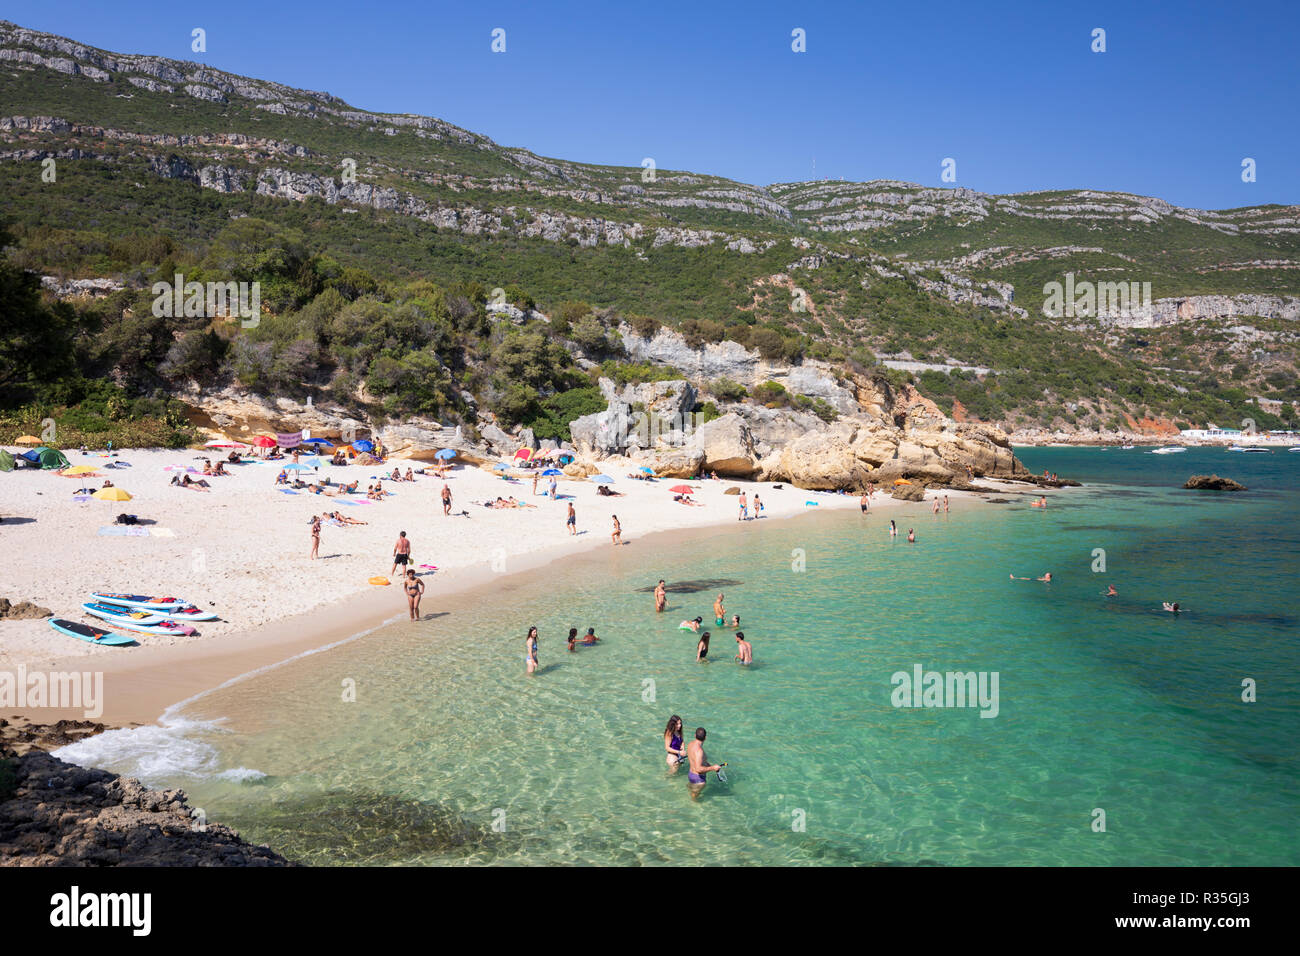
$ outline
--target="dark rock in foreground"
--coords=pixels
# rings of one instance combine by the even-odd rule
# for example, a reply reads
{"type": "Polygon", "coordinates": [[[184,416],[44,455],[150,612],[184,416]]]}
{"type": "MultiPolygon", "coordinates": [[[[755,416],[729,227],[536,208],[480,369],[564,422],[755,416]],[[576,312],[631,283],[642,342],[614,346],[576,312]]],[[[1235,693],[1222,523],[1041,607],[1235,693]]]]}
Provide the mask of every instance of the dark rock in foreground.
{"type": "Polygon", "coordinates": [[[193,815],[183,790],[155,791],[134,780],[101,770],[80,768],[37,749],[21,755],[0,743],[0,866],[288,866],[295,865],[265,846],[255,846],[242,840],[234,830],[193,815]]]}
{"type": "Polygon", "coordinates": [[[1194,475],[1184,485],[1184,489],[1203,490],[1215,490],[1232,491],[1247,490],[1247,487],[1232,479],[1213,475],[1194,475]]]}

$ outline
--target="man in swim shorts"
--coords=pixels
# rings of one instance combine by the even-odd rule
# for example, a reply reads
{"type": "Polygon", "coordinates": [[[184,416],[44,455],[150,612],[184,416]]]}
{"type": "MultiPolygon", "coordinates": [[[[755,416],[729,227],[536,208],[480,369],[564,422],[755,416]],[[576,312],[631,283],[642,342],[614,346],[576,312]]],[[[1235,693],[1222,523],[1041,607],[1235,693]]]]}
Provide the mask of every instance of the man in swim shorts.
{"type": "Polygon", "coordinates": [[[709,765],[703,747],[703,742],[706,738],[707,734],[705,729],[701,727],[695,730],[695,739],[690,742],[687,747],[687,753],[689,762],[688,787],[693,800],[697,799],[707,783],[707,774],[719,770],[721,765],[709,765]]]}
{"type": "Polygon", "coordinates": [[[752,645],[745,638],[743,632],[737,631],[735,635],[738,647],[738,652],[735,659],[744,666],[752,663],[752,645]]]}
{"type": "Polygon", "coordinates": [[[715,601],[713,610],[715,614],[715,626],[725,626],[725,613],[723,601],[724,595],[720,592],[715,601]]]}
{"type": "Polygon", "coordinates": [[[448,485],[444,483],[441,492],[441,499],[443,507],[444,516],[449,516],[452,502],[452,494],[448,485]]]}
{"type": "Polygon", "coordinates": [[[576,512],[571,501],[568,505],[566,524],[568,530],[571,535],[576,535],[576,512]]]}
{"type": "Polygon", "coordinates": [[[410,553],[410,542],[406,535],[405,531],[401,531],[394,547],[394,563],[390,575],[396,572],[399,566],[405,567],[409,563],[410,553]]]}

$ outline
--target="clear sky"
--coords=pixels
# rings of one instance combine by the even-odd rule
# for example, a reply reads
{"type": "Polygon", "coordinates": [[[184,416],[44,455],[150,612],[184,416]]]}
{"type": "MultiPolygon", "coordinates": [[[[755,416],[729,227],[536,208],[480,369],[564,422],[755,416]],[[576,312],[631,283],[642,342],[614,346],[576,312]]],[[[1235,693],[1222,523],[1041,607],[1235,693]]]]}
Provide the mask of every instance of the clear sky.
{"type": "Polygon", "coordinates": [[[636,166],[651,156],[659,169],[689,169],[758,184],[816,178],[899,179],[939,186],[942,159],[956,160],[957,185],[993,193],[1076,187],[1130,191],[1201,209],[1300,201],[1300,0],[1224,2],[995,2],[988,0],[906,2],[624,2],[439,0],[231,0],[198,6],[123,0],[0,0],[0,17],[114,51],[163,55],[337,95],[359,108],[437,116],[505,144],[578,161],[636,166]],[[191,29],[206,29],[207,53],[191,52],[191,29]],[[1255,159],[1257,182],[1242,182],[1242,160],[1255,159]],[[494,28],[505,29],[506,52],[491,52],[494,28]],[[795,28],[806,30],[806,53],[791,51],[795,28]],[[1105,29],[1105,53],[1092,53],[1094,28],[1105,29]]]}

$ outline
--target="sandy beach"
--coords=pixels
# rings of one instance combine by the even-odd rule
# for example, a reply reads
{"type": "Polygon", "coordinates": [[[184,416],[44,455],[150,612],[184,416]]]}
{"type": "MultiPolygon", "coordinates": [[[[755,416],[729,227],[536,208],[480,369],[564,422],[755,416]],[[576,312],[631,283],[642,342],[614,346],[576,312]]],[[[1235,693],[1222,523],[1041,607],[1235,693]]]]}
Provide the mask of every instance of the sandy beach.
{"type": "MultiPolygon", "coordinates": [[[[196,623],[195,636],[140,634],[137,647],[100,647],[58,634],[43,620],[0,621],[0,668],[103,670],[107,688],[104,721],[150,721],[167,706],[230,678],[333,643],[408,614],[392,565],[393,546],[401,530],[412,540],[412,562],[427,586],[421,610],[427,615],[454,594],[593,549],[611,548],[612,515],[619,515],[625,548],[653,547],[648,535],[720,526],[750,527],[738,520],[738,496],[723,493],[734,486],[762,500],[764,521],[859,507],[858,497],[726,479],[691,482],[698,508],[675,503],[671,490],[681,479],[634,480],[608,462],[619,497],[600,496],[593,481],[559,476],[556,501],[545,496],[547,478],[533,491],[531,476],[508,480],[485,468],[460,466],[447,471],[453,514],[445,517],[439,499],[443,480],[423,475],[410,482],[384,482],[389,498],[367,502],[363,491],[380,473],[378,467],[321,468],[334,481],[360,479],[362,494],[341,497],[285,492],[274,484],[282,461],[231,466],[232,476],[208,478],[208,492],[172,486],[170,466],[201,466],[201,451],[128,450],[115,459],[71,453],[72,465],[125,461],[131,465],[81,479],[22,468],[0,479],[0,531],[10,557],[0,596],[50,608],[57,617],[90,622],[80,606],[96,590],[175,595],[221,615],[218,621],[196,623]],[[323,525],[319,559],[309,558],[311,517],[335,510],[365,525],[323,525]],[[100,487],[106,477],[132,494],[132,501],[75,500],[76,489],[100,487]],[[133,535],[103,534],[123,510],[149,522],[133,535]],[[532,507],[493,510],[480,503],[514,496],[532,507]],[[567,503],[575,505],[578,535],[566,532],[567,503]],[[391,579],[390,586],[370,585],[372,575],[391,579]]],[[[931,492],[924,504],[900,502],[878,490],[870,508],[930,511],[931,492]]],[[[947,492],[955,507],[977,497],[975,492],[947,492]]]]}

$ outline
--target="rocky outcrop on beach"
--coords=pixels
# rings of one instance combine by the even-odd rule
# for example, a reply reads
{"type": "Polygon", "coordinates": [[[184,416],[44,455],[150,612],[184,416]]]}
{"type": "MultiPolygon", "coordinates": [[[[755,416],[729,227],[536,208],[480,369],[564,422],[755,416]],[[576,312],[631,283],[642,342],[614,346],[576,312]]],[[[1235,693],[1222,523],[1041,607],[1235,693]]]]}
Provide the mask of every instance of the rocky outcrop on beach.
{"type": "Polygon", "coordinates": [[[1234,491],[1248,490],[1246,486],[1232,479],[1214,475],[1197,475],[1190,477],[1182,487],[1186,489],[1199,490],[1234,491]]]}
{"type": "Polygon", "coordinates": [[[35,747],[69,743],[77,737],[103,729],[102,725],[68,721],[38,729],[26,724],[20,736],[12,733],[12,726],[0,719],[0,866],[288,866],[294,864],[267,847],[248,844],[232,829],[206,820],[201,812],[191,809],[183,790],[154,791],[135,780],[101,770],[81,768],[65,762],[35,747]],[[24,753],[9,743],[16,735],[23,738],[24,753]]]}
{"type": "Polygon", "coordinates": [[[47,608],[38,606],[28,601],[21,601],[17,603],[12,603],[6,598],[0,598],[0,620],[17,620],[38,619],[52,616],[53,612],[47,608]]]}

